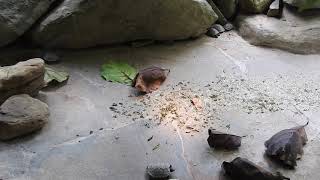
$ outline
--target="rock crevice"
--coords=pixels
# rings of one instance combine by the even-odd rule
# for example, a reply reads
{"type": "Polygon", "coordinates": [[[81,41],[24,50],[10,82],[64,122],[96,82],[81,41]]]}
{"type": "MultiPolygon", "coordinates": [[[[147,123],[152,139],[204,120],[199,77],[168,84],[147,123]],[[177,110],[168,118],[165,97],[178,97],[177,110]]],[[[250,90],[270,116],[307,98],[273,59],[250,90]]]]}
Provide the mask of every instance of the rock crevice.
{"type": "Polygon", "coordinates": [[[55,0],[26,0],[22,1],[10,0],[1,0],[0,3],[0,47],[7,45],[11,43],[17,39],[27,31],[42,15],[46,13],[50,6],[55,0]]]}

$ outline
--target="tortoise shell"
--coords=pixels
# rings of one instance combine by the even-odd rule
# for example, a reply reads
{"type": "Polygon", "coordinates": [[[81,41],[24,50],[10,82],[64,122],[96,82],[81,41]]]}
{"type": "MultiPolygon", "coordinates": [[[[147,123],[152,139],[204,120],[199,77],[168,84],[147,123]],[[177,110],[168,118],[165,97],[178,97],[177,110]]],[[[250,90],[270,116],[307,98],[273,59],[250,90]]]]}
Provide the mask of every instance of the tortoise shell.
{"type": "Polygon", "coordinates": [[[148,165],[147,168],[147,174],[152,178],[168,178],[174,170],[170,164],[156,164],[152,165],[148,165]]]}

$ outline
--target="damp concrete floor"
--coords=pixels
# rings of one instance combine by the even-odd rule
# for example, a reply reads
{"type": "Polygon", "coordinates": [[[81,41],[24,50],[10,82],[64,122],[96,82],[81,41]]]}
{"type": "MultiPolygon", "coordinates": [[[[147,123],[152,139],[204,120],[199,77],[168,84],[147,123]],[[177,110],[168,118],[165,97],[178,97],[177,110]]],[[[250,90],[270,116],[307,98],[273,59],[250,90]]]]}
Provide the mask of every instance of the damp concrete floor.
{"type": "MultiPolygon", "coordinates": [[[[37,97],[49,105],[51,113],[49,122],[41,131],[31,135],[11,141],[0,143],[0,179],[5,180],[146,180],[145,169],[148,164],[165,162],[171,164],[175,169],[172,179],[187,180],[219,180],[226,179],[221,172],[221,165],[223,161],[229,161],[238,156],[246,158],[273,172],[279,171],[293,180],[319,180],[320,150],[320,108],[317,101],[320,95],[320,70],[320,55],[298,55],[279,50],[252,46],[246,42],[234,32],[224,33],[219,39],[204,37],[190,41],[183,41],[172,44],[160,44],[137,48],[127,46],[111,47],[85,50],[62,52],[62,63],[52,66],[70,73],[70,79],[64,86],[46,89],[37,97]],[[276,111],[256,112],[248,113],[246,109],[230,106],[219,113],[220,120],[211,124],[215,129],[244,136],[240,149],[232,152],[210,149],[207,143],[207,128],[202,128],[200,132],[189,134],[173,124],[158,124],[151,119],[141,119],[133,121],[131,117],[121,116],[114,118],[114,113],[109,108],[114,102],[133,103],[137,100],[134,90],[128,86],[107,82],[100,77],[99,72],[101,65],[109,60],[124,60],[138,68],[155,65],[171,69],[171,73],[163,86],[165,87],[176,84],[181,81],[189,81],[201,87],[213,81],[222,76],[233,79],[241,78],[248,79],[254,78],[254,85],[269,79],[277,83],[268,87],[273,93],[267,96],[271,98],[277,95],[278,90],[286,94],[286,98],[276,100],[287,105],[276,111]],[[287,170],[271,161],[264,154],[264,141],[280,130],[306,123],[311,122],[306,128],[309,140],[304,149],[304,154],[295,170],[287,170]],[[305,92],[313,92],[305,94],[291,87],[298,87],[305,92]],[[297,105],[288,103],[296,100],[301,99],[297,105]],[[148,141],[150,137],[154,138],[148,141]]],[[[242,88],[251,87],[251,82],[242,88]]],[[[262,84],[252,87],[263,88],[262,84]]],[[[247,104],[251,102],[244,100],[247,104]]]]}

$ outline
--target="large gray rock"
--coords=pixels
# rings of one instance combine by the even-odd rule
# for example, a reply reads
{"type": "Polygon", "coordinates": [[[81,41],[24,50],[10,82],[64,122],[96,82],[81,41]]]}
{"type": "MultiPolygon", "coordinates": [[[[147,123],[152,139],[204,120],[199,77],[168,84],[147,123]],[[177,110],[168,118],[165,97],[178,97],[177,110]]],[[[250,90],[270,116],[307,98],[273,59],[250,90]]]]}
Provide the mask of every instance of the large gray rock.
{"type": "Polygon", "coordinates": [[[308,15],[300,15],[295,11],[291,11],[284,7],[283,13],[283,17],[279,20],[279,19],[267,17],[266,15],[244,16],[239,17],[237,21],[239,28],[239,34],[252,44],[255,45],[267,46],[267,47],[283,49],[294,53],[307,54],[320,53],[320,11],[315,11],[308,15]]]}
{"type": "Polygon", "coordinates": [[[22,62],[12,66],[0,67],[0,105],[8,98],[13,95],[22,94],[28,94],[32,96],[37,95],[40,89],[44,87],[44,72],[45,74],[44,61],[38,58],[22,62]]]}
{"type": "Polygon", "coordinates": [[[239,2],[241,10],[248,13],[262,13],[267,10],[269,6],[272,2],[274,0],[240,0],[239,2]]]}
{"type": "Polygon", "coordinates": [[[217,20],[217,16],[208,3],[204,0],[115,0],[65,0],[62,4],[53,11],[36,26],[32,31],[30,35],[33,42],[39,45],[47,47],[64,48],[83,48],[101,45],[127,42],[142,39],[165,40],[174,40],[185,39],[191,37],[196,37],[206,32],[209,27],[217,20]]]}
{"type": "Polygon", "coordinates": [[[54,0],[0,0],[0,47],[12,42],[27,31],[45,12],[49,9],[50,5],[54,0]]]}
{"type": "Polygon", "coordinates": [[[44,103],[25,94],[23,95],[16,95],[9,98],[6,102],[1,105],[0,110],[0,140],[7,140],[33,132],[40,129],[47,123],[49,115],[49,111],[48,106],[44,103]]]}

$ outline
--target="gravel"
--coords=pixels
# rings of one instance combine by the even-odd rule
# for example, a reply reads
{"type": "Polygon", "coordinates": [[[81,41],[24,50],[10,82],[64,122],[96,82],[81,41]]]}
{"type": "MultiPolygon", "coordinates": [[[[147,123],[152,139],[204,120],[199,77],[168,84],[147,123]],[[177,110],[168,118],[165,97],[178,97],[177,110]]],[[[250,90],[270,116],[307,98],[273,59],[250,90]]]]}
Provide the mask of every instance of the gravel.
{"type": "Polygon", "coordinates": [[[174,123],[186,133],[194,134],[206,130],[210,127],[214,127],[215,121],[221,121],[224,113],[231,111],[236,111],[245,113],[249,115],[260,114],[265,114],[286,111],[291,111],[297,114],[301,114],[304,112],[320,106],[320,86],[315,77],[308,75],[296,74],[295,77],[278,75],[272,78],[251,78],[235,76],[218,76],[216,81],[201,85],[195,84],[185,81],[183,81],[163,87],[157,91],[143,96],[133,97],[135,101],[125,102],[121,102],[112,108],[115,117],[121,117],[130,118],[134,121],[149,119],[159,125],[169,125],[174,123]],[[201,108],[198,108],[192,103],[195,98],[201,103],[201,108]]]}

